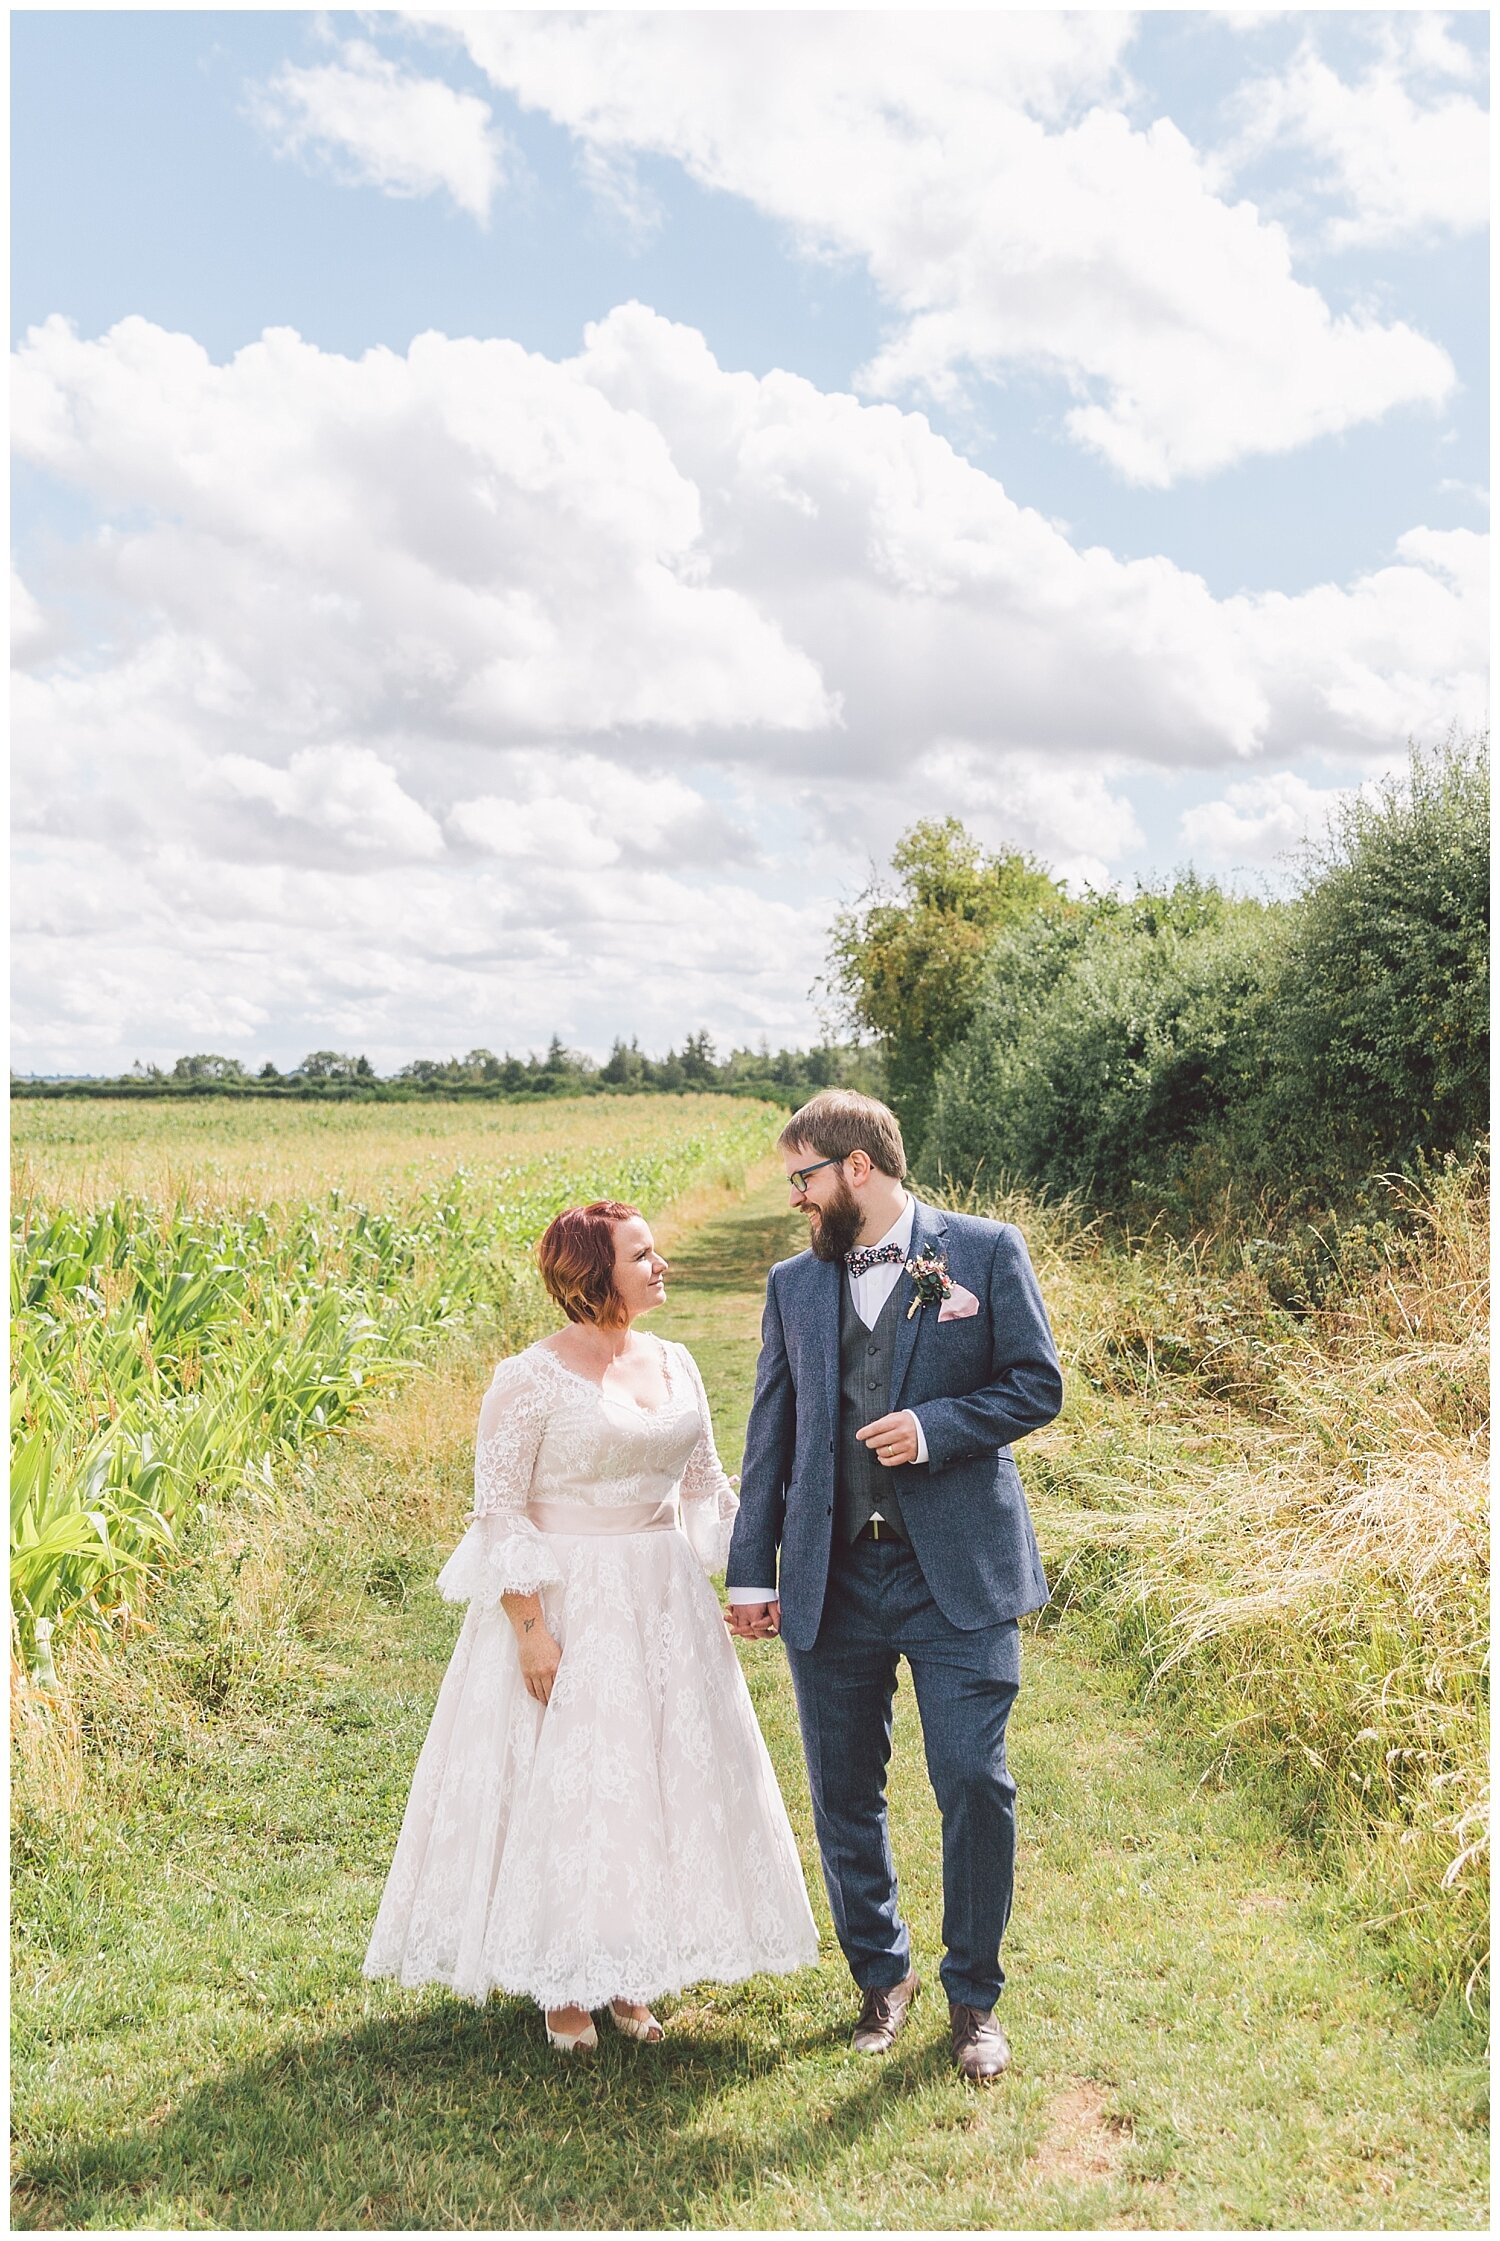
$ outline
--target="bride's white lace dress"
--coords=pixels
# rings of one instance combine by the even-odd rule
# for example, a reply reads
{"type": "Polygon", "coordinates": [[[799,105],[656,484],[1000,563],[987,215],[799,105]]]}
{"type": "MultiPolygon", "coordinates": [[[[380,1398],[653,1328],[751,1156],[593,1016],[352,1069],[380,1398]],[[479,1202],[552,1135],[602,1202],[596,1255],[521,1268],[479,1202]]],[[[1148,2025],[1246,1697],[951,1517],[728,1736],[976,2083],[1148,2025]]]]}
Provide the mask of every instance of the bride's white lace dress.
{"type": "Polygon", "coordinates": [[[480,1415],[472,1524],[438,1579],[445,1598],[470,1603],[422,1751],[364,1966],[365,1975],[443,1984],[478,2001],[497,1988],[554,2007],[649,2000],[694,1982],[793,1970],[817,1960],[818,1945],[792,1832],[708,1572],[722,1567],[737,1500],[718,1459],[701,1378],[687,1349],[662,1340],[668,1399],[653,1410],[610,1395],[539,1344],[499,1364],[480,1415]],[[537,1591],[562,1659],[545,1709],[526,1692],[502,1594],[537,1591]]]}

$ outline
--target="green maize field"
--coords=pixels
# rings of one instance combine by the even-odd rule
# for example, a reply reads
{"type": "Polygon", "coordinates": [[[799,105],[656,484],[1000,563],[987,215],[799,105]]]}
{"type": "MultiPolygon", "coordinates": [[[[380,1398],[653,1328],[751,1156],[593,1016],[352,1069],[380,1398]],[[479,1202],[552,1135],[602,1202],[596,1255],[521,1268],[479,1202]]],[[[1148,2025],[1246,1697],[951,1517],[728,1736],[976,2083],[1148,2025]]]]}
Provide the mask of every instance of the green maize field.
{"type": "Polygon", "coordinates": [[[11,1550],[12,1652],[35,1685],[54,1684],[53,1649],[75,1625],[105,1630],[138,1610],[152,1577],[182,1561],[184,1534],[229,1498],[275,1501],[278,1469],[306,1443],[343,1425],[369,1394],[411,1369],[441,1333],[480,1319],[513,1341],[530,1334],[542,1310],[530,1249],[561,1207],[608,1195],[640,1204],[649,1218],[703,1182],[735,1181],[770,1149],[779,1116],[771,1107],[720,1097],[565,1100],[541,1107],[249,1107],[213,1098],[185,1108],[80,1101],[18,1107],[14,1159],[11,1550]]]}

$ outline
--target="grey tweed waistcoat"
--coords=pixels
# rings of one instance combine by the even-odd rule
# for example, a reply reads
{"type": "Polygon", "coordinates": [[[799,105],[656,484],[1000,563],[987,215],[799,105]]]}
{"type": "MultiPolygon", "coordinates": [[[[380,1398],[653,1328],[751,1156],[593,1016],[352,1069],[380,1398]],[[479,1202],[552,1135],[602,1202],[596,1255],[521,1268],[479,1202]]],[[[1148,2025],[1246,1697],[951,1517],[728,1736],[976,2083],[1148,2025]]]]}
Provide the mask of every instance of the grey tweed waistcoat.
{"type": "Polygon", "coordinates": [[[872,1330],[865,1326],[853,1304],[849,1282],[840,1272],[840,1376],[838,1466],[836,1477],[836,1523],[839,1540],[852,1542],[878,1508],[883,1519],[905,1535],[904,1519],[892,1482],[895,1474],[881,1466],[868,1446],[855,1438],[856,1430],[888,1413],[893,1354],[899,1321],[902,1285],[894,1285],[872,1330]]]}

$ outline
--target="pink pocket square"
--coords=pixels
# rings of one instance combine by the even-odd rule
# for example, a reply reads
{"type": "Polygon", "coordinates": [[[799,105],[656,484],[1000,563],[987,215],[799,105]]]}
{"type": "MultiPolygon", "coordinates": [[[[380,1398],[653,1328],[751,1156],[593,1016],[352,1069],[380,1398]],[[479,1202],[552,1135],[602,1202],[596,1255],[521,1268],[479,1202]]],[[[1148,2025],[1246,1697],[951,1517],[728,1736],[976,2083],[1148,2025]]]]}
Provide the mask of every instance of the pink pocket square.
{"type": "Polygon", "coordinates": [[[973,1293],[961,1285],[954,1283],[950,1296],[941,1306],[938,1319],[939,1323],[970,1318],[978,1312],[979,1300],[973,1293]]]}

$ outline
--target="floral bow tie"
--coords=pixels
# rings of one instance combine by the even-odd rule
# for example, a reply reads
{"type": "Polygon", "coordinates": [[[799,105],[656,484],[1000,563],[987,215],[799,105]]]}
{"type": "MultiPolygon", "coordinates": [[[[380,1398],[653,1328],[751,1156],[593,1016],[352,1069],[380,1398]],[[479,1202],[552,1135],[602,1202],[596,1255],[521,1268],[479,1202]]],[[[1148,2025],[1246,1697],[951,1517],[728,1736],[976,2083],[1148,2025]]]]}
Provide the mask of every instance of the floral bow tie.
{"type": "Polygon", "coordinates": [[[888,1243],[880,1246],[856,1248],[844,1255],[850,1278],[858,1278],[875,1266],[887,1262],[904,1263],[906,1256],[903,1248],[893,1243],[888,1243]]]}

